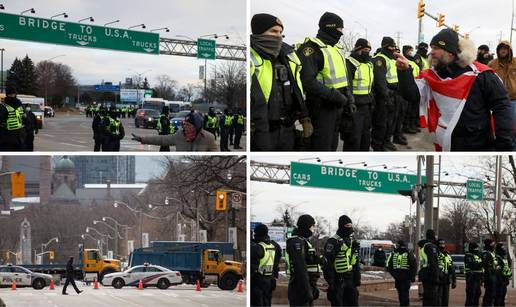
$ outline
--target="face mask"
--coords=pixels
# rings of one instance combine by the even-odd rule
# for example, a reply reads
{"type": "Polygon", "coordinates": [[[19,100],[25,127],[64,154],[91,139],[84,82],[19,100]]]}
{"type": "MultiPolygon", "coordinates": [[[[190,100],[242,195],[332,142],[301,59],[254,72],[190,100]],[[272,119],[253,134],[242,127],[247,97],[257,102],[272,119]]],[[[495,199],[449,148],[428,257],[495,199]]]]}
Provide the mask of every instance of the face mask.
{"type": "Polygon", "coordinates": [[[358,57],[361,62],[367,62],[371,60],[371,57],[369,53],[361,53],[358,57]]]}
{"type": "Polygon", "coordinates": [[[310,226],[310,229],[309,229],[312,234],[315,233],[316,228],[314,224],[311,228],[310,226]]]}
{"type": "Polygon", "coordinates": [[[410,51],[412,52],[410,52],[407,54],[409,57],[413,57],[414,56],[414,52],[410,51]]]}
{"type": "Polygon", "coordinates": [[[349,235],[353,234],[354,231],[352,227],[344,227],[343,230],[344,235],[347,236],[351,236],[349,235]]]}
{"type": "Polygon", "coordinates": [[[418,50],[419,54],[425,57],[426,57],[428,52],[427,49],[423,49],[425,48],[421,49],[418,50]]]}
{"type": "Polygon", "coordinates": [[[277,58],[280,52],[284,38],[280,37],[260,34],[261,35],[252,35],[251,38],[253,48],[256,48],[259,52],[267,55],[273,58],[277,58]]]}
{"type": "Polygon", "coordinates": [[[196,129],[194,125],[188,122],[185,122],[183,126],[184,130],[184,134],[187,141],[188,142],[192,142],[195,140],[196,136],[196,129]]]}

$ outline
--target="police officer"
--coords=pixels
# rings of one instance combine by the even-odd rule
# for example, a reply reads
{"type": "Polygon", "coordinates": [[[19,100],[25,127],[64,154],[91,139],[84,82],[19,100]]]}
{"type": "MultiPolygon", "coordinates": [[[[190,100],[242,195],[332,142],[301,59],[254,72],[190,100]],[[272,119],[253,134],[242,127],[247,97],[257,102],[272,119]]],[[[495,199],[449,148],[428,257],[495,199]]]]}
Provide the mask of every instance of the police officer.
{"type": "Polygon", "coordinates": [[[205,126],[205,130],[213,134],[216,138],[219,125],[218,124],[218,118],[213,107],[210,107],[208,112],[209,113],[205,115],[204,120],[205,126]]]}
{"type": "Polygon", "coordinates": [[[505,299],[507,292],[507,286],[509,285],[510,279],[512,276],[512,266],[511,268],[512,261],[509,254],[506,251],[502,243],[497,243],[495,251],[496,253],[498,267],[497,272],[496,290],[494,306],[505,306],[505,299]]]}
{"type": "Polygon", "coordinates": [[[23,114],[24,112],[21,101],[16,97],[17,93],[15,87],[6,87],[6,96],[0,107],[0,151],[23,151],[25,148],[25,131],[23,123],[23,114]]]}
{"type": "Polygon", "coordinates": [[[386,261],[387,259],[386,254],[382,247],[380,247],[382,246],[378,247],[374,253],[373,258],[373,266],[384,267],[385,267],[386,261]]]}
{"type": "Polygon", "coordinates": [[[66,292],[67,287],[70,283],[71,284],[77,293],[78,294],[79,294],[84,291],[78,289],[78,288],[75,283],[74,278],[75,277],[73,264],[74,258],[70,257],[69,261],[67,262],[66,269],[66,280],[64,286],[62,290],[62,295],[69,295],[66,292]]]}
{"type": "Polygon", "coordinates": [[[236,113],[236,114],[234,118],[233,123],[235,133],[234,144],[234,149],[242,149],[242,147],[240,147],[240,142],[244,127],[245,121],[244,123],[244,118],[242,110],[239,109],[236,113]]]}
{"type": "Polygon", "coordinates": [[[456,288],[456,275],[452,259],[450,255],[446,249],[445,241],[441,239],[438,242],[439,253],[438,256],[439,273],[438,302],[438,306],[448,306],[449,300],[450,282],[452,290],[456,288]]]}
{"type": "Polygon", "coordinates": [[[482,256],[480,252],[478,244],[475,242],[471,242],[468,247],[468,251],[465,255],[464,261],[465,265],[466,287],[466,299],[465,306],[478,306],[481,293],[481,286],[484,269],[483,271],[483,267],[482,256]]]}
{"type": "Polygon", "coordinates": [[[376,105],[373,117],[372,142],[372,147],[374,151],[396,151],[397,149],[391,139],[394,133],[397,117],[399,105],[396,94],[398,82],[394,53],[396,50],[396,45],[394,41],[391,37],[383,37],[381,44],[381,51],[373,58],[374,74],[376,80],[375,85],[375,97],[376,105]]]}
{"type": "Polygon", "coordinates": [[[297,228],[292,232],[293,236],[287,239],[286,246],[286,255],[285,255],[287,275],[289,275],[288,298],[290,306],[313,306],[313,301],[319,297],[319,290],[317,286],[317,281],[320,276],[319,263],[319,259],[314,248],[308,240],[313,235],[315,228],[315,221],[313,217],[309,215],[301,215],[297,222],[297,228]]]}
{"type": "Polygon", "coordinates": [[[343,112],[343,118],[341,124],[341,128],[342,138],[344,142],[343,151],[369,151],[371,140],[371,113],[374,103],[374,99],[372,93],[371,94],[374,80],[373,67],[370,54],[371,48],[371,44],[365,39],[361,38],[356,41],[355,46],[350,56],[346,59],[347,73],[357,109],[355,113],[343,112]]]}
{"type": "MultiPolygon", "coordinates": [[[[159,135],[170,135],[175,133],[175,128],[171,122],[169,116],[169,108],[168,106],[164,106],[163,105],[161,114],[156,127],[159,133],[159,135]]],[[[170,151],[170,147],[168,146],[160,146],[160,151],[162,152],[166,152],[170,151]]]]}
{"type": "Polygon", "coordinates": [[[25,132],[26,136],[25,141],[25,151],[34,151],[34,134],[38,134],[38,125],[37,120],[35,115],[31,110],[30,106],[26,104],[25,111],[23,117],[23,124],[25,128],[25,132]]]}
{"type": "Polygon", "coordinates": [[[282,251],[280,246],[274,241],[269,239],[267,226],[263,224],[258,224],[254,230],[254,238],[251,243],[251,306],[271,306],[272,294],[276,286],[276,279],[278,278],[279,270],[279,264],[282,251]]]}
{"type": "Polygon", "coordinates": [[[285,27],[278,18],[269,14],[255,14],[251,21],[252,34],[251,39],[250,69],[251,75],[251,148],[255,151],[291,151],[295,149],[296,132],[294,124],[298,119],[303,127],[303,134],[299,136],[299,147],[309,139],[313,130],[304,100],[303,91],[300,74],[302,68],[301,61],[292,47],[283,42],[282,34],[285,27]]]}
{"type": "Polygon", "coordinates": [[[103,151],[120,151],[120,140],[124,138],[125,134],[124,128],[118,116],[118,112],[116,106],[112,105],[109,110],[109,114],[106,121],[108,124],[106,125],[104,138],[103,151]]]}
{"type": "Polygon", "coordinates": [[[414,58],[414,62],[419,66],[420,70],[425,70],[430,68],[428,57],[428,49],[429,47],[427,43],[423,42],[422,42],[417,46],[417,50],[416,54],[414,58]]]}
{"type": "Polygon", "coordinates": [[[432,229],[428,229],[426,233],[426,239],[420,240],[417,244],[420,249],[419,252],[419,271],[418,276],[423,285],[423,306],[437,306],[439,302],[438,301],[437,294],[439,277],[438,256],[437,242],[434,231],[432,229]]]}
{"type": "Polygon", "coordinates": [[[360,270],[357,252],[359,249],[358,242],[353,240],[353,226],[352,221],[346,214],[339,217],[337,233],[332,237],[328,239],[325,245],[325,256],[324,276],[329,286],[327,296],[332,306],[358,306],[358,292],[357,288],[360,284],[360,270]]]}
{"type": "Polygon", "coordinates": [[[401,240],[397,242],[397,248],[388,256],[386,267],[387,271],[392,275],[395,280],[395,286],[398,292],[400,306],[410,306],[409,291],[411,286],[411,282],[415,282],[415,277],[417,273],[417,262],[415,257],[412,253],[408,251],[405,241],[401,240]]]}
{"type": "MultiPolygon", "coordinates": [[[[403,98],[399,97],[403,103],[405,107],[406,111],[403,116],[404,117],[402,131],[403,133],[414,134],[419,132],[417,128],[419,120],[419,105],[417,101],[409,102],[403,98]]],[[[415,61],[414,50],[412,46],[407,45],[403,47],[403,54],[407,59],[412,69],[412,73],[415,78],[419,76],[421,69],[415,61]]],[[[400,126],[401,128],[401,121],[400,126]]]]}
{"type": "Polygon", "coordinates": [[[233,116],[230,110],[229,109],[225,109],[224,111],[224,115],[221,117],[220,122],[220,133],[221,137],[220,144],[220,150],[223,151],[230,151],[230,150],[228,146],[228,142],[230,137],[230,130],[233,124],[233,116]]]}
{"type": "Polygon", "coordinates": [[[319,29],[316,37],[307,37],[297,50],[302,63],[301,78],[306,95],[307,105],[314,130],[311,141],[311,150],[316,151],[336,151],[338,144],[341,117],[343,111],[353,114],[357,109],[349,86],[344,50],[339,41],[343,33],[343,19],[334,13],[326,12],[321,17],[319,21],[319,29]]]}
{"type": "Polygon", "coordinates": [[[482,302],[482,306],[492,306],[495,298],[496,272],[498,266],[497,259],[494,251],[495,249],[495,242],[489,238],[484,240],[484,251],[482,255],[483,266],[484,272],[484,294],[482,302]]]}
{"type": "Polygon", "coordinates": [[[94,152],[103,151],[103,144],[106,133],[105,131],[107,126],[109,125],[109,121],[107,117],[107,112],[106,107],[102,105],[99,109],[99,111],[94,117],[92,122],[92,126],[94,143],[94,152]]]}

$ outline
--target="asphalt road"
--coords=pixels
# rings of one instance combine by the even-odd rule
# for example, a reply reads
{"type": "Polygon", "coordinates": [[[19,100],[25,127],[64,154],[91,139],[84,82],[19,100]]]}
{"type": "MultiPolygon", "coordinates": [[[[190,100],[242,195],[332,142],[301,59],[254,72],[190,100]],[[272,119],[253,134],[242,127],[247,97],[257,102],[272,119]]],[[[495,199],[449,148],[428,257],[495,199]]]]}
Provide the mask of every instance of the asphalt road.
{"type": "Polygon", "coordinates": [[[100,307],[116,307],[120,306],[137,307],[192,306],[246,306],[246,292],[240,293],[236,291],[224,291],[214,286],[207,288],[202,288],[202,292],[197,292],[194,285],[186,285],[172,286],[166,290],[162,290],[155,288],[146,288],[143,290],[139,290],[134,287],[129,288],[127,287],[118,290],[111,287],[102,287],[96,291],[90,286],[83,286],[78,281],[78,288],[85,291],[79,295],[76,294],[72,287],[66,288],[69,295],[65,296],[61,294],[62,287],[56,286],[56,290],[49,290],[48,287],[42,290],[35,290],[31,288],[18,288],[15,292],[8,288],[4,288],[0,289],[0,301],[4,302],[7,307],[25,307],[29,306],[34,307],[46,306],[59,307],[89,307],[93,306],[100,307]]]}
{"type": "MultiPolygon", "coordinates": [[[[94,144],[93,133],[91,128],[92,118],[87,118],[83,115],[76,113],[59,113],[53,118],[45,118],[44,126],[36,136],[34,145],[35,151],[93,151],[94,144]]],[[[159,151],[159,146],[149,145],[143,145],[131,140],[131,133],[143,136],[157,135],[157,131],[153,129],[136,128],[134,122],[134,118],[122,118],[121,120],[124,127],[126,136],[121,142],[121,147],[120,151],[159,151]]],[[[246,133],[241,138],[241,146],[245,149],[235,150],[230,146],[231,151],[245,151],[246,143],[246,133]]],[[[220,142],[220,138],[217,138],[217,142],[220,142]]],[[[172,146],[171,151],[176,150],[172,146]]]]}

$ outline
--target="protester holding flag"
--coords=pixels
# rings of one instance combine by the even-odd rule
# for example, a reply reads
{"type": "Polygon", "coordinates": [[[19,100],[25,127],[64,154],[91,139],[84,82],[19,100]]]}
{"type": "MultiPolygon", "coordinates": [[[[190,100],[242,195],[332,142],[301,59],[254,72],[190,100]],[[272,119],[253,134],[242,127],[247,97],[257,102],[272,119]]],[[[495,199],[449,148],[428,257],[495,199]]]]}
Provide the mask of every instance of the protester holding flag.
{"type": "Polygon", "coordinates": [[[513,151],[512,141],[516,132],[513,127],[514,118],[507,92],[499,78],[491,68],[476,61],[476,51],[473,42],[468,39],[459,38],[458,34],[454,31],[449,29],[443,29],[432,40],[430,44],[431,48],[429,59],[431,68],[422,71],[418,78],[414,79],[407,59],[401,54],[396,53],[400,94],[408,101],[419,101],[421,127],[426,127],[432,136],[436,151],[513,151]]]}

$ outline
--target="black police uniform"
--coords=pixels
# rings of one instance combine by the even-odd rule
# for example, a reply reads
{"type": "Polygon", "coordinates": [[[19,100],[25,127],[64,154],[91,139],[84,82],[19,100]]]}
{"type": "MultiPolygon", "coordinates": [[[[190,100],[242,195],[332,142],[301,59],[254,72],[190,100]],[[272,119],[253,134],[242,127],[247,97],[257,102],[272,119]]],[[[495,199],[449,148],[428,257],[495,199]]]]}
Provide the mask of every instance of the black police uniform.
{"type": "Polygon", "coordinates": [[[505,299],[507,292],[507,286],[509,285],[512,274],[512,260],[509,255],[505,250],[497,248],[496,253],[498,268],[496,273],[497,275],[495,291],[495,297],[494,306],[505,306],[505,299]],[[508,267],[503,267],[505,266],[504,261],[508,263],[508,267]]]}
{"type": "Polygon", "coordinates": [[[271,306],[272,298],[272,293],[276,287],[276,280],[279,275],[279,263],[281,258],[282,250],[280,246],[274,241],[266,238],[262,240],[253,239],[251,243],[251,306],[271,306]],[[263,242],[274,245],[275,253],[272,276],[264,276],[258,272],[259,263],[265,252],[262,246],[258,243],[263,242]]]}
{"type": "MultiPolygon", "coordinates": [[[[439,283],[438,292],[439,306],[448,306],[449,302],[450,283],[453,290],[456,286],[456,274],[455,269],[452,262],[451,266],[444,268],[440,268],[439,273],[439,283]]],[[[446,251],[439,250],[439,258],[443,257],[450,254],[446,251]]]]}
{"type": "Polygon", "coordinates": [[[204,120],[205,130],[211,133],[215,136],[215,140],[217,138],[218,130],[219,119],[213,109],[212,111],[211,107],[207,115],[204,116],[204,120]],[[215,120],[215,124],[211,124],[210,118],[214,118],[215,120]]]}
{"type": "Polygon", "coordinates": [[[476,249],[472,249],[470,243],[470,252],[466,253],[464,260],[465,265],[466,285],[466,299],[465,306],[478,306],[481,293],[481,286],[483,275],[483,264],[480,252],[476,249]]]}
{"type": "Polygon", "coordinates": [[[66,290],[68,285],[71,284],[77,293],[78,294],[80,294],[82,291],[78,289],[75,283],[74,279],[74,275],[73,258],[71,258],[68,262],[66,266],[66,279],[62,292],[63,295],[67,295],[66,290]]]}
{"type": "Polygon", "coordinates": [[[495,290],[497,275],[497,262],[496,257],[494,254],[494,249],[484,251],[482,256],[484,272],[484,278],[483,282],[484,286],[484,294],[482,302],[482,306],[492,306],[494,302],[495,298],[495,290]]]}
{"type": "Polygon", "coordinates": [[[230,130],[233,125],[231,121],[231,125],[226,125],[226,117],[231,116],[233,115],[228,111],[225,111],[224,115],[221,117],[219,123],[221,140],[220,138],[220,150],[223,151],[230,151],[228,144],[230,135],[230,130]]]}
{"type": "Polygon", "coordinates": [[[428,265],[420,269],[418,274],[419,280],[422,282],[424,291],[423,292],[423,306],[437,306],[439,301],[437,294],[439,277],[438,256],[438,250],[434,240],[424,239],[426,240],[420,240],[417,245],[423,250],[419,253],[425,252],[427,256],[428,261],[428,265]]]}
{"type": "Polygon", "coordinates": [[[417,273],[417,263],[416,259],[413,254],[408,251],[405,247],[398,247],[390,255],[387,261],[386,266],[387,271],[392,275],[395,280],[395,288],[397,289],[400,306],[409,306],[410,304],[409,293],[411,285],[411,282],[415,282],[415,277],[417,273]],[[408,268],[394,265],[395,261],[398,261],[394,257],[395,253],[402,256],[406,253],[408,268]]]}
{"type": "Polygon", "coordinates": [[[106,135],[106,128],[109,124],[109,120],[106,115],[106,112],[104,108],[101,108],[99,112],[93,117],[92,125],[94,144],[94,150],[95,152],[102,151],[103,149],[103,145],[104,139],[106,135]]]}
{"type": "MultiPolygon", "coordinates": [[[[168,112],[161,114],[159,120],[161,129],[158,132],[159,135],[169,135],[170,133],[170,128],[171,122],[169,117],[168,112]]],[[[171,147],[167,146],[160,146],[160,152],[169,152],[171,147]]]]}
{"type": "MultiPolygon", "coordinates": [[[[12,130],[7,130],[7,121],[9,114],[7,108],[2,104],[0,107],[0,151],[23,151],[25,148],[25,130],[23,124],[20,129],[12,130]]],[[[4,98],[4,103],[14,109],[19,109],[22,116],[23,110],[21,101],[17,98],[8,96],[4,98]]]]}
{"type": "Polygon", "coordinates": [[[120,151],[120,141],[125,137],[125,133],[124,128],[122,122],[117,118],[118,112],[110,110],[110,113],[107,117],[107,122],[109,122],[105,130],[105,134],[103,146],[103,151],[113,151],[117,152],[120,151]],[[119,122],[118,130],[114,123],[119,122]]]}
{"type": "Polygon", "coordinates": [[[38,126],[36,117],[34,113],[30,110],[26,111],[25,112],[23,118],[23,124],[25,128],[25,135],[26,133],[25,142],[25,151],[34,151],[34,142],[35,134],[38,134],[38,126]]]}
{"type": "Polygon", "coordinates": [[[241,137],[244,129],[245,121],[244,116],[243,118],[242,112],[237,112],[234,116],[233,124],[235,133],[234,142],[234,149],[243,149],[240,146],[241,137]]]}

